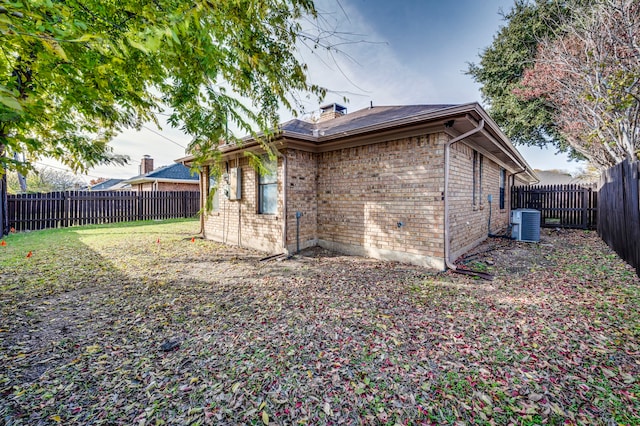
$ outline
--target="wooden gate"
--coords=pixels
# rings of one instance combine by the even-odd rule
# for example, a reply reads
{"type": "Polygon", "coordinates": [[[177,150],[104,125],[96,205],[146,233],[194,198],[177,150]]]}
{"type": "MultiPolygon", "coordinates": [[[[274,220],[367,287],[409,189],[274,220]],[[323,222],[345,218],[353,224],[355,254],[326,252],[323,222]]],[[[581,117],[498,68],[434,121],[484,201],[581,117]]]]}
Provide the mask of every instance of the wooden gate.
{"type": "Polygon", "coordinates": [[[597,192],[594,187],[577,185],[569,185],[520,186],[512,188],[511,197],[511,209],[528,208],[539,210],[541,214],[541,227],[557,227],[564,228],[597,229],[597,192]]]}

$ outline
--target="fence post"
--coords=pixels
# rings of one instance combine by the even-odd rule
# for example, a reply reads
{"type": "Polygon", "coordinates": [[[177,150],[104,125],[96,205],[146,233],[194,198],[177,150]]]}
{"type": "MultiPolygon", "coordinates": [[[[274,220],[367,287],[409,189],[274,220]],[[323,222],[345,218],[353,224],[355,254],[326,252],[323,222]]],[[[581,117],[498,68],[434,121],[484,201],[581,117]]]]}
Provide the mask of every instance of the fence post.
{"type": "Polygon", "coordinates": [[[63,227],[63,228],[68,226],[67,210],[65,192],[60,191],[62,192],[58,193],[60,194],[60,198],[59,227],[63,227]]]}
{"type": "Polygon", "coordinates": [[[138,190],[140,191],[137,191],[136,197],[138,209],[138,220],[142,220],[142,212],[143,208],[142,203],[142,190],[138,190]]]}
{"type": "Polygon", "coordinates": [[[587,200],[588,200],[587,193],[587,189],[583,187],[582,192],[582,217],[583,229],[587,229],[588,228],[587,215],[587,209],[589,208],[587,200]]]}
{"type": "Polygon", "coordinates": [[[6,185],[6,169],[0,178],[0,237],[1,237],[8,233],[9,229],[8,222],[8,199],[6,185]]]}

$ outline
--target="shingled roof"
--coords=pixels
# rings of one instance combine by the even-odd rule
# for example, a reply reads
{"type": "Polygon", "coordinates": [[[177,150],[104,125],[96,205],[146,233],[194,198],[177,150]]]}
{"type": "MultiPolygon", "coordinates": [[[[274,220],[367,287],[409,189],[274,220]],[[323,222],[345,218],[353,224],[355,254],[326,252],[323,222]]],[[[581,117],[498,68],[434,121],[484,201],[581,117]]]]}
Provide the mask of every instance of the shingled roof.
{"type": "Polygon", "coordinates": [[[199,183],[199,179],[198,175],[192,175],[189,168],[179,163],[161,167],[146,174],[140,175],[126,180],[125,182],[131,184],[138,184],[146,182],[161,181],[187,181],[187,183],[199,183]]]}
{"type": "Polygon", "coordinates": [[[395,121],[403,120],[404,121],[413,117],[421,116],[428,113],[447,109],[458,105],[444,104],[446,105],[416,105],[394,106],[379,106],[366,108],[329,120],[316,123],[311,123],[296,119],[291,120],[282,124],[280,128],[282,131],[310,136],[330,136],[352,131],[372,126],[387,124],[391,124],[395,121]]]}
{"type": "Polygon", "coordinates": [[[111,190],[116,189],[120,189],[125,185],[119,185],[125,180],[121,179],[111,178],[113,179],[108,179],[95,185],[91,186],[91,190],[96,191],[111,190]]]}

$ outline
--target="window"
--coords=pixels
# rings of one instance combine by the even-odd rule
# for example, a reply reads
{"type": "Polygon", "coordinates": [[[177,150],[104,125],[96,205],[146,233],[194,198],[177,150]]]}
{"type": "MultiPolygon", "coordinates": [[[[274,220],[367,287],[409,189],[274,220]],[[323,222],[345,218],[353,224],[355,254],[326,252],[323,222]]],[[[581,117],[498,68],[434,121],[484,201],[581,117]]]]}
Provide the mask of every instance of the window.
{"type": "Polygon", "coordinates": [[[483,155],[477,152],[478,151],[473,151],[473,160],[472,191],[472,195],[473,205],[475,208],[478,204],[483,205],[482,194],[482,186],[483,164],[483,155]]]}
{"type": "Polygon", "coordinates": [[[214,174],[210,172],[209,178],[208,191],[207,195],[208,199],[207,198],[207,203],[211,202],[211,211],[218,211],[220,207],[220,201],[219,194],[220,190],[218,187],[218,183],[216,178],[214,174]]]}
{"type": "Polygon", "coordinates": [[[472,196],[473,206],[475,207],[477,204],[477,178],[478,172],[477,174],[478,166],[478,153],[477,151],[473,151],[473,159],[472,182],[472,196]]]}
{"type": "Polygon", "coordinates": [[[270,159],[266,156],[262,158],[263,166],[267,171],[263,174],[259,174],[258,179],[258,213],[263,214],[277,214],[277,159],[270,159]]]}
{"type": "Polygon", "coordinates": [[[499,191],[499,207],[501,210],[505,209],[505,190],[506,176],[506,172],[505,168],[500,170],[499,191]]]}
{"type": "Polygon", "coordinates": [[[483,181],[482,183],[483,177],[483,155],[479,153],[479,176],[478,180],[479,194],[479,200],[481,207],[483,203],[483,181]]]}

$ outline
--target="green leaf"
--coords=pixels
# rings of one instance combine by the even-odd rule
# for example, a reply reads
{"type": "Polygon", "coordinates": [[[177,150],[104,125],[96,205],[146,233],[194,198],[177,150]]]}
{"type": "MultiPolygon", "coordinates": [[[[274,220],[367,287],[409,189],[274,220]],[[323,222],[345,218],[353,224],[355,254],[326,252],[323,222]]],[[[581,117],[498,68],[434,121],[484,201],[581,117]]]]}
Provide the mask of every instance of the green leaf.
{"type": "Polygon", "coordinates": [[[16,98],[12,97],[8,97],[1,95],[0,96],[0,103],[16,111],[22,112],[23,110],[22,106],[18,100],[16,98]]]}

